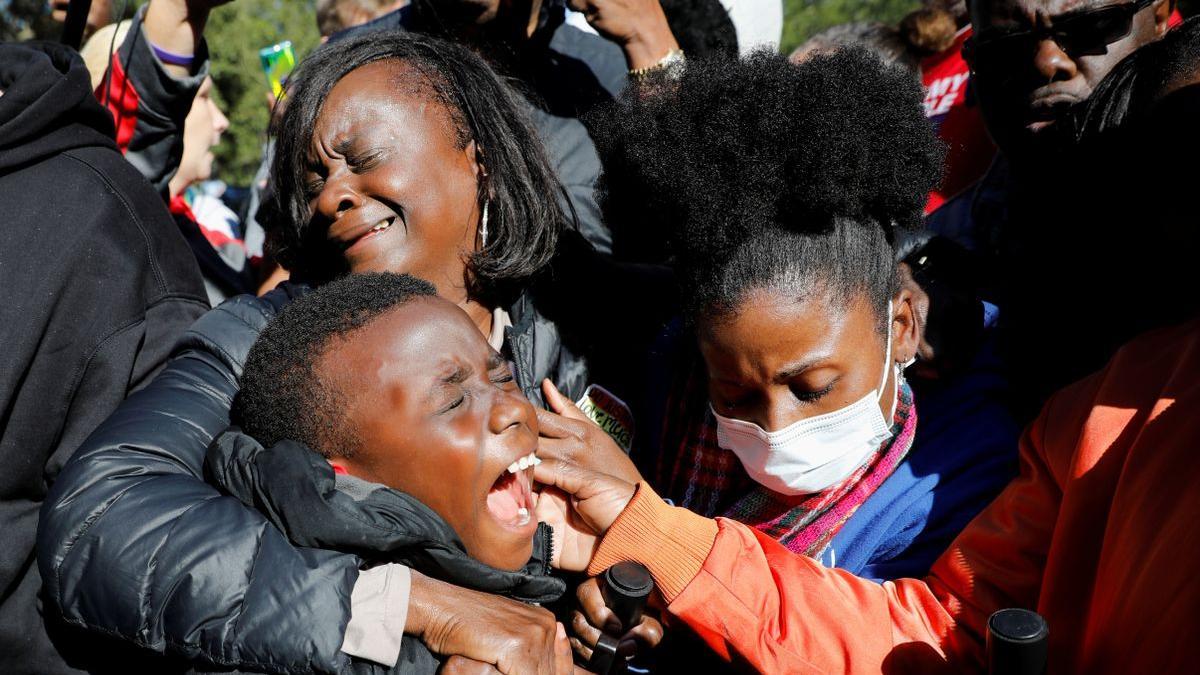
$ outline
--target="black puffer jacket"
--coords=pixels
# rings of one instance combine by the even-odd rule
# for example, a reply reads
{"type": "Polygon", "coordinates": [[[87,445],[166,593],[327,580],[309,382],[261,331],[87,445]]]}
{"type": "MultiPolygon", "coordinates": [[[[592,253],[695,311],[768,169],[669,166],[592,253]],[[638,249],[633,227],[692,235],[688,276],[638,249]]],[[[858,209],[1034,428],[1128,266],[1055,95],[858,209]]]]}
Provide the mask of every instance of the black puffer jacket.
{"type": "MultiPolygon", "coordinates": [[[[519,572],[497,570],[469,557],[456,533],[435,512],[409,495],[346,475],[336,476],[328,462],[300,444],[284,441],[268,449],[234,427],[218,436],[208,451],[204,469],[209,482],[261,512],[296,545],[357,554],[370,564],[399,563],[443,581],[528,602],[543,603],[558,599],[566,588],[564,582],[549,575],[551,536],[548,526],[541,524],[535,537],[532,560],[519,572]]],[[[440,663],[418,640],[403,640],[397,664],[390,672],[407,673],[434,673],[440,663]]],[[[375,663],[355,661],[354,672],[373,673],[390,670],[375,663]]]]}
{"type": "MultiPolygon", "coordinates": [[[[263,326],[298,289],[286,284],[262,299],[238,296],[201,318],[185,337],[180,353],[157,380],[125,402],[84,445],[63,471],[44,507],[38,546],[47,602],[73,624],[92,627],[156,651],[173,653],[195,662],[266,672],[335,673],[353,667],[340,649],[349,615],[349,602],[360,559],[355,555],[293,546],[267,518],[202,481],[206,447],[230,424],[229,413],[246,355],[263,326]]],[[[589,367],[600,364],[607,376],[601,382],[617,393],[634,390],[623,374],[642,371],[635,355],[674,305],[671,277],[659,269],[614,267],[604,258],[594,258],[577,234],[564,237],[563,254],[568,254],[536,289],[525,294],[510,308],[512,322],[507,341],[519,385],[532,400],[540,401],[539,381],[547,376],[574,398],[588,382],[589,367]],[[558,321],[574,321],[582,315],[592,323],[565,340],[558,321]]]]}
{"type": "Polygon", "coordinates": [[[289,298],[291,288],[275,291],[262,301],[242,295],[201,317],[185,335],[177,355],[150,385],[130,397],[98,428],[63,469],[44,506],[38,534],[38,561],[49,611],[59,611],[68,623],[96,629],[160,653],[171,653],[200,664],[273,672],[336,672],[349,666],[349,658],[339,652],[349,614],[350,593],[358,574],[359,558],[348,554],[293,546],[265,517],[202,481],[205,450],[214,437],[229,426],[229,410],[248,350],[266,322],[289,298]]]}

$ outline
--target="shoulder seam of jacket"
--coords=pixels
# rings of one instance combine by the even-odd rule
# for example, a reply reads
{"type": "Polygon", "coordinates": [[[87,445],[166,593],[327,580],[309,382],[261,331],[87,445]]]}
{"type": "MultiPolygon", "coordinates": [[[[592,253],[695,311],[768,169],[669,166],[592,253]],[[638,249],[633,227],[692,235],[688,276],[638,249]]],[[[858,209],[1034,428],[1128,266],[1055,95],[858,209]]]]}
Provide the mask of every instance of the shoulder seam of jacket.
{"type": "MultiPolygon", "coordinates": [[[[72,374],[68,390],[70,394],[66,402],[68,412],[75,401],[79,388],[84,376],[89,369],[97,355],[102,352],[110,342],[121,334],[146,322],[144,311],[140,316],[134,317],[127,322],[114,328],[97,341],[94,344],[84,359],[72,374]]],[[[61,438],[63,427],[59,428],[59,433],[53,441],[56,448],[61,438]]]]}
{"type": "Polygon", "coordinates": [[[72,151],[66,151],[62,155],[86,167],[100,179],[113,193],[123,206],[142,238],[146,251],[146,256],[159,288],[160,293],[168,293],[168,287],[158,263],[152,252],[151,242],[140,217],[136,214],[123,193],[111,180],[88,161],[74,155],[72,151]]]}

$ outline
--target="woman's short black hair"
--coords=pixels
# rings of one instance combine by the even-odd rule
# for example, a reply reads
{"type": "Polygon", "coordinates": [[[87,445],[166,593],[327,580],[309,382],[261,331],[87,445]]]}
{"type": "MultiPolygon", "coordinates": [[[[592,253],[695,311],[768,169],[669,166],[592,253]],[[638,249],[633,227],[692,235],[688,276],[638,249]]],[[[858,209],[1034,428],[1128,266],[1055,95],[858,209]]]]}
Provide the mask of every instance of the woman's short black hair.
{"type": "Polygon", "coordinates": [[[339,250],[329,245],[324,229],[311,227],[305,175],[315,125],[327,95],[343,77],[360,67],[378,61],[402,61],[425,79],[412,87],[426,90],[445,106],[457,131],[460,148],[474,141],[480,153],[479,160],[487,175],[479,187],[480,207],[489,202],[488,242],[468,263],[477,295],[499,294],[531,278],[551,260],[566,217],[558,199],[562,189],[525,112],[527,105],[481,57],[466,48],[438,38],[399,31],[375,32],[324,45],[302,62],[290,79],[285,111],[274,129],[276,144],[273,166],[274,190],[268,206],[268,219],[272,227],[273,251],[281,264],[300,279],[321,283],[346,272],[339,250]]]}
{"type": "Polygon", "coordinates": [[[289,304],[266,327],[249,352],[233,410],[233,419],[251,436],[267,447],[284,440],[298,441],[327,457],[352,457],[359,440],[344,423],[346,396],[336,383],[327,381],[317,366],[335,339],[343,338],[369,324],[387,312],[420,297],[436,296],[436,290],[432,284],[408,275],[385,273],[354,274],[325,285],[289,304]]]}
{"type": "Polygon", "coordinates": [[[608,222],[637,222],[667,238],[676,260],[688,316],[715,318],[734,312],[747,291],[763,287],[781,288],[800,297],[816,289],[835,301],[847,302],[865,294],[879,314],[880,325],[897,283],[891,240],[894,227],[919,227],[927,195],[941,174],[942,148],[922,110],[923,90],[911,73],[858,48],[845,48],[795,64],[776,54],[761,51],[739,61],[690,61],[678,81],[663,78],[638,94],[624,96],[614,108],[596,120],[598,144],[606,171],[600,200],[608,222]]]}

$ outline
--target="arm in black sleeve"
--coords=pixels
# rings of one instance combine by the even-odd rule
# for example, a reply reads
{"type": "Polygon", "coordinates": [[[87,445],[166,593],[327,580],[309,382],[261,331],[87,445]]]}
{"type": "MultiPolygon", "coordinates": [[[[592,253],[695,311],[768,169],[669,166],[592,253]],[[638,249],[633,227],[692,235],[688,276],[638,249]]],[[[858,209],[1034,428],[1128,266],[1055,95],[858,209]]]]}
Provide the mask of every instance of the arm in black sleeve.
{"type": "Polygon", "coordinates": [[[340,650],[350,612],[351,591],[358,574],[357,557],[293,546],[259,514],[202,482],[202,463],[210,439],[229,424],[228,414],[246,352],[274,309],[262,301],[242,296],[203,316],[185,337],[178,355],[155,380],[125,401],[82,446],[61,473],[44,505],[39,533],[38,559],[48,603],[69,623],[92,628],[154,650],[223,666],[281,672],[337,672],[350,662],[340,650]]]}
{"type": "Polygon", "coordinates": [[[128,34],[113,56],[110,72],[96,92],[97,97],[110,111],[114,118],[118,145],[127,159],[165,198],[170,180],[178,169],[182,156],[184,121],[189,113],[196,94],[209,72],[207,45],[200,41],[195,57],[195,65],[190,76],[176,77],[169,73],[153,51],[143,23],[148,5],[140,8],[133,20],[128,34]]]}

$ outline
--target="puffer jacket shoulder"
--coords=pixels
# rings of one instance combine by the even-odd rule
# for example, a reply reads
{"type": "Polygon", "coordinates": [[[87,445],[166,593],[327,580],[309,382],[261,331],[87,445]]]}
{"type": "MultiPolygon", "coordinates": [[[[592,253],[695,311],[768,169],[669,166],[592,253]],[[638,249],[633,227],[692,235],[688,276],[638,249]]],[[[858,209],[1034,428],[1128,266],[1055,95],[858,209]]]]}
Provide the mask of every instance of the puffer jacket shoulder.
{"type": "Polygon", "coordinates": [[[94,432],[64,468],[42,507],[37,557],[49,611],[60,613],[66,622],[126,640],[148,649],[221,668],[281,673],[334,673],[351,669],[349,658],[340,652],[360,560],[349,554],[295,547],[262,515],[203,482],[204,453],[212,438],[229,425],[229,411],[247,353],[266,322],[300,289],[288,286],[260,299],[239,296],[200,318],[185,335],[166,369],[147,387],[131,396],[94,432]]]}

